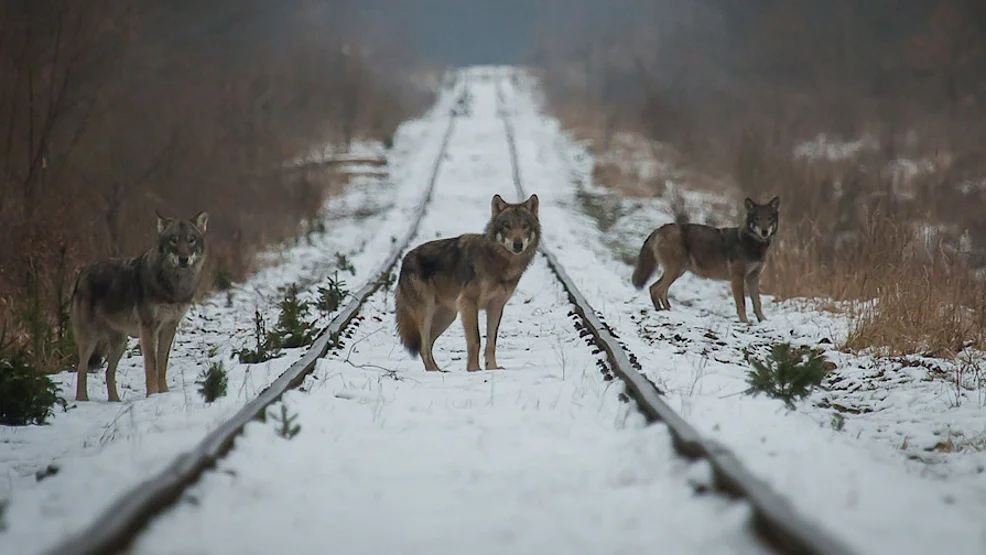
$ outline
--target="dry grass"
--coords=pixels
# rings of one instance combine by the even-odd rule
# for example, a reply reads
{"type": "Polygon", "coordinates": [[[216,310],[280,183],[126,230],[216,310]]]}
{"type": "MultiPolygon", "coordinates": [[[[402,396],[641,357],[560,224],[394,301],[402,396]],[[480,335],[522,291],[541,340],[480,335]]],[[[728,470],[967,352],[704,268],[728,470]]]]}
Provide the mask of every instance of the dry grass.
{"type": "MultiPolygon", "coordinates": [[[[255,252],[298,233],[300,222],[315,216],[326,196],[341,189],[344,178],[330,169],[285,172],[280,164],[323,144],[344,145],[352,139],[389,140],[397,124],[429,103],[428,93],[407,84],[404,70],[391,72],[381,49],[364,50],[354,40],[342,48],[340,36],[323,18],[301,17],[290,38],[218,47],[211,41],[160,44],[159,11],[125,0],[95,0],[84,3],[54,0],[35,10],[33,2],[11,7],[9,32],[0,34],[0,122],[6,136],[0,154],[0,352],[11,343],[28,350],[32,366],[55,372],[76,356],[64,324],[76,270],[89,261],[114,256],[135,256],[153,245],[156,209],[166,216],[190,217],[202,209],[210,212],[208,236],[210,254],[203,294],[219,272],[225,279],[242,280],[254,270],[255,252]],[[47,34],[47,30],[63,26],[65,32],[47,34]]],[[[301,1],[283,9],[309,9],[301,1]]],[[[253,0],[253,8],[264,9],[265,3],[253,0]]]]}
{"type": "MultiPolygon", "coordinates": [[[[918,139],[902,138],[904,125],[889,125],[884,128],[854,124],[879,139],[844,157],[795,157],[795,148],[812,128],[797,108],[774,101],[771,113],[749,113],[715,129],[703,151],[692,153],[685,142],[672,161],[675,181],[689,188],[700,186],[736,199],[782,197],[779,239],[764,275],[763,290],[780,299],[813,297],[850,319],[850,332],[843,348],[854,351],[870,350],[891,355],[918,353],[951,358],[967,346],[986,350],[986,285],[975,272],[986,258],[986,193],[969,185],[986,180],[984,157],[975,151],[956,149],[955,145],[975,145],[976,130],[908,113],[909,120],[919,126],[918,139]]],[[[591,130],[591,125],[619,119],[602,117],[610,107],[602,106],[592,110],[585,107],[558,114],[564,125],[593,143],[596,156],[604,161],[595,167],[593,181],[631,195],[661,194],[662,187],[640,187],[633,168],[640,160],[619,155],[621,128],[591,130]]]]}
{"type": "Polygon", "coordinates": [[[952,358],[965,347],[986,348],[986,284],[974,273],[976,257],[968,245],[962,245],[959,230],[973,229],[982,203],[977,197],[961,199],[961,180],[953,178],[951,167],[934,168],[908,184],[886,171],[892,161],[875,152],[838,163],[828,160],[796,160],[791,157],[791,145],[738,148],[737,176],[743,190],[753,196],[782,196],[782,222],[778,245],[764,274],[764,290],[780,298],[813,297],[849,302],[850,333],[843,348],[855,351],[869,349],[892,355],[915,353],[952,358]],[[952,197],[956,200],[949,210],[939,209],[939,197],[952,197]]]}

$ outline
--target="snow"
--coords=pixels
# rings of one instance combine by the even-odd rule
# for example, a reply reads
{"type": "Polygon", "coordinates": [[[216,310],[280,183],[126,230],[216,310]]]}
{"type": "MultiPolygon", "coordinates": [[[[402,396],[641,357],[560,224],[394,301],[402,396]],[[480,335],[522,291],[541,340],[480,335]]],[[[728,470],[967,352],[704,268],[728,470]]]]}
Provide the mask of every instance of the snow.
{"type": "MultiPolygon", "coordinates": [[[[539,255],[505,308],[496,357],[506,370],[466,373],[464,336],[458,321],[437,341],[435,358],[449,373],[428,373],[397,344],[392,289],[370,298],[350,341],[321,361],[302,386],[282,398],[302,429],[292,440],[277,436],[275,419],[249,424],[229,455],[137,540],[134,553],[270,552],[607,553],[751,553],[764,551],[750,534],[748,504],[694,492],[711,479],[705,463],[688,464],[674,454],[664,425],[643,426],[642,418],[618,397],[623,386],[600,373],[598,358],[574,332],[566,297],[539,255]]],[[[821,311],[813,301],[763,299],[767,323],[740,325],[726,284],[685,275],[670,289],[673,311],[655,312],[645,291],[635,291],[628,281],[633,260],[646,234],[672,218],[666,199],[624,199],[591,184],[592,156],[542,112],[535,80],[520,74],[520,87],[501,80],[514,130],[525,189],[539,195],[544,240],[600,316],[620,337],[676,410],[702,433],[729,447],[748,468],[813,520],[863,553],[983,553],[986,549],[986,380],[968,368],[961,388],[953,385],[960,363],[917,356],[890,360],[835,351],[848,332],[844,315],[821,311]],[[838,366],[824,386],[789,410],[778,400],[741,394],[746,387],[743,347],[760,348],[779,341],[821,347],[838,366]],[[838,406],[845,424],[832,424],[838,406]]],[[[178,335],[169,378],[172,393],[144,399],[139,356],[124,358],[119,375],[123,404],[106,403],[102,373],[89,375],[91,403],[79,403],[46,426],[0,427],[0,498],[9,499],[0,553],[37,553],[79,530],[121,493],[159,470],[247,402],[301,354],[297,349],[265,364],[241,365],[230,359],[231,351],[247,345],[255,307],[274,320],[279,287],[300,281],[308,295],[338,269],[336,253],[346,253],[356,272],[339,274],[355,291],[403,236],[430,174],[458,91],[444,91],[432,112],[402,127],[388,156],[389,179],[360,175],[324,208],[329,231],[269,253],[266,268],[234,291],[229,308],[222,293],[195,309],[178,335]],[[197,395],[194,379],[209,361],[222,359],[230,373],[230,395],[208,406],[197,395]],[[53,461],[60,471],[40,482],[33,475],[53,461]]],[[[471,74],[472,116],[459,118],[416,243],[483,228],[494,192],[515,201],[503,125],[497,117],[493,68],[471,74]]],[[[726,225],[737,217],[715,195],[683,192],[694,221],[726,225]]],[[[72,374],[55,376],[67,397],[75,391],[72,374]]],[[[355,147],[362,155],[380,152],[370,145],[355,147]]]]}
{"type": "Polygon", "coordinates": [[[795,147],[794,154],[796,158],[823,158],[834,161],[852,158],[865,151],[879,149],[879,143],[874,137],[867,135],[852,141],[833,140],[824,134],[819,134],[814,139],[805,142],[795,147]]]}
{"type": "MultiPolygon", "coordinates": [[[[663,545],[682,553],[762,553],[747,525],[748,506],[713,496],[696,497],[690,481],[708,482],[708,471],[700,465],[692,467],[674,455],[664,426],[647,427],[636,409],[618,399],[623,385],[603,378],[592,351],[575,332],[566,295],[539,255],[504,310],[498,345],[498,361],[506,370],[465,372],[465,335],[457,322],[436,343],[436,360],[448,373],[428,373],[396,343],[392,292],[377,293],[361,310],[365,317],[347,348],[323,360],[301,389],[283,399],[290,413],[297,414],[301,432],[290,441],[276,435],[274,422],[250,425],[234,451],[186,496],[185,503],[154,523],[133,549],[142,554],[186,553],[208,545],[239,553],[322,553],[327,545],[344,553],[408,552],[413,553],[631,553],[663,545]],[[271,526],[289,534],[271,535],[271,526]],[[702,524],[715,520],[714,532],[702,524]]],[[[505,130],[495,114],[495,87],[490,81],[473,82],[473,116],[458,120],[435,192],[415,245],[429,239],[479,231],[488,218],[493,193],[514,200],[505,130]]]]}
{"type": "MultiPolygon", "coordinates": [[[[821,311],[803,299],[780,303],[764,297],[765,323],[748,326],[739,323],[727,284],[685,275],[670,290],[671,312],[654,312],[646,291],[635,291],[629,281],[633,260],[644,238],[659,225],[673,220],[666,200],[612,199],[604,234],[579,200],[579,192],[605,197],[607,192],[591,185],[592,158],[549,118],[524,116],[539,111],[537,97],[525,93],[536,85],[527,80],[515,100],[515,123],[522,177],[541,198],[545,237],[591,304],[637,356],[649,377],[667,391],[670,404],[703,433],[725,444],[758,475],[829,530],[837,531],[863,553],[980,553],[986,546],[986,455],[981,447],[958,453],[928,452],[950,433],[973,439],[986,437],[983,387],[962,391],[960,404],[949,394],[957,389],[944,378],[953,374],[948,362],[917,357],[902,361],[853,356],[833,350],[848,333],[844,317],[821,311]],[[779,401],[742,395],[746,387],[742,349],[781,341],[819,346],[838,364],[826,390],[816,392],[792,413],[779,401]],[[846,413],[842,432],[832,427],[835,403],[861,414],[846,413]]],[[[690,209],[700,211],[708,205],[703,195],[686,195],[690,209]]],[[[710,220],[713,215],[705,213],[695,221],[710,220]]],[[[718,225],[728,224],[717,214],[718,225]]]]}
{"type": "MultiPolygon", "coordinates": [[[[405,235],[413,212],[424,191],[448,123],[445,113],[451,100],[443,98],[426,117],[400,127],[389,159],[390,179],[354,178],[344,194],[328,199],[323,208],[327,232],[299,238],[297,245],[285,245],[262,256],[267,267],[233,290],[230,307],[223,292],[192,309],[179,329],[169,365],[169,393],[145,399],[142,359],[129,353],[138,343],[134,338],[118,370],[118,386],[123,403],[107,403],[103,370],[88,377],[91,402],[71,403],[68,412],[56,414],[46,426],[0,427],[0,469],[7,480],[0,481],[0,498],[10,501],[2,520],[8,529],[0,535],[0,553],[26,553],[52,546],[60,538],[83,527],[121,493],[164,468],[178,453],[187,450],[261,391],[303,353],[303,349],[284,350],[284,356],[258,365],[239,364],[230,354],[251,343],[255,309],[260,309],[268,323],[276,320],[281,287],[296,283],[302,284],[302,298],[314,298],[317,287],[339,271],[337,253],[345,254],[354,272],[341,271],[338,276],[352,292],[369,279],[393,247],[393,239],[405,235]],[[209,406],[197,393],[196,376],[213,361],[222,361],[228,372],[229,394],[209,406]],[[59,472],[39,482],[34,474],[54,463],[59,472]]],[[[53,376],[64,398],[74,400],[75,375],[68,372],[53,376]]],[[[316,322],[323,327],[332,315],[325,315],[316,322]]]]}

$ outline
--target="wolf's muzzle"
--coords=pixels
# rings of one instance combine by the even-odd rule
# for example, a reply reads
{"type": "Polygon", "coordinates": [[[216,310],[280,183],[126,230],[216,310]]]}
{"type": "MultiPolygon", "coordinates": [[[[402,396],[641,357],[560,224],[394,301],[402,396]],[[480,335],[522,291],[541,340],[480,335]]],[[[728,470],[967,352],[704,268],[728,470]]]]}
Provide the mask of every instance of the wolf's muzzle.
{"type": "Polygon", "coordinates": [[[524,243],[522,240],[516,239],[518,240],[514,240],[512,247],[514,252],[519,254],[523,251],[524,247],[524,243]]]}
{"type": "Polygon", "coordinates": [[[179,266],[183,268],[187,268],[189,265],[190,261],[189,257],[185,256],[179,256],[178,259],[179,266]]]}

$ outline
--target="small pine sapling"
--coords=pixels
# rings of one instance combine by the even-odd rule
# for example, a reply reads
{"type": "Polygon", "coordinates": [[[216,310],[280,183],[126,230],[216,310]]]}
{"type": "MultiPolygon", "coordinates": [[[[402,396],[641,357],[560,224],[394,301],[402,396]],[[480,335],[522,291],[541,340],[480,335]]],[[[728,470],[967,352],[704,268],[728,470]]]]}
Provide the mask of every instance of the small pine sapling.
{"type": "Polygon", "coordinates": [[[327,315],[337,310],[341,304],[342,300],[348,295],[345,282],[338,279],[338,272],[336,272],[333,277],[329,279],[325,287],[318,287],[319,297],[316,306],[321,313],[327,315]]]}
{"type": "Polygon", "coordinates": [[[58,396],[58,386],[48,377],[27,363],[27,354],[20,350],[1,348],[0,353],[0,424],[14,426],[34,424],[43,425],[53,413],[55,405],[60,405],[64,411],[67,407],[66,401],[58,396]]]}
{"type": "Polygon", "coordinates": [[[204,398],[207,403],[212,403],[219,398],[227,395],[228,377],[227,372],[222,362],[213,362],[208,369],[199,374],[198,379],[196,383],[199,387],[199,393],[204,398]]]}
{"type": "Polygon", "coordinates": [[[317,331],[313,329],[313,323],[305,321],[305,317],[311,309],[311,302],[303,301],[299,298],[299,285],[291,284],[286,290],[284,299],[279,304],[281,311],[277,323],[270,339],[276,348],[298,348],[313,343],[317,335],[317,331]]]}
{"type": "Polygon", "coordinates": [[[255,364],[267,361],[278,356],[278,351],[272,343],[271,338],[266,329],[265,321],[259,309],[255,309],[254,328],[255,350],[245,347],[234,353],[242,364],[255,364]]]}
{"type": "Polygon", "coordinates": [[[778,343],[771,347],[769,355],[763,358],[753,357],[749,350],[744,350],[746,361],[754,368],[748,371],[747,380],[749,387],[745,392],[754,396],[764,393],[771,397],[782,400],[789,408],[794,409],[794,399],[800,399],[808,395],[812,389],[821,383],[828,371],[822,351],[808,347],[794,347],[789,343],[778,343]]]}
{"type": "Polygon", "coordinates": [[[295,424],[298,414],[289,414],[286,404],[281,403],[280,412],[280,417],[276,413],[270,416],[278,425],[275,429],[275,433],[279,436],[285,439],[291,439],[299,433],[301,428],[300,424],[295,424]]]}

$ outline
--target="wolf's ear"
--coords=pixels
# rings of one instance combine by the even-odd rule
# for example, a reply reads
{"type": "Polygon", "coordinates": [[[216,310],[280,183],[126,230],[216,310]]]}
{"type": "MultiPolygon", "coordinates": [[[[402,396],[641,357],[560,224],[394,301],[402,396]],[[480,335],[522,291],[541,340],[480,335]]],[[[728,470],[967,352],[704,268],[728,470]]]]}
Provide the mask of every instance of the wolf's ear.
{"type": "Polygon", "coordinates": [[[208,216],[208,212],[202,211],[193,218],[193,223],[205,234],[207,227],[208,216]]]}
{"type": "Polygon", "coordinates": [[[158,234],[163,233],[170,223],[171,223],[172,219],[163,217],[155,208],[155,214],[157,218],[157,230],[158,234]]]}
{"type": "Polygon", "coordinates": [[[505,210],[509,205],[502,198],[498,193],[492,199],[491,204],[492,216],[495,217],[505,210]]]}
{"type": "Polygon", "coordinates": [[[772,210],[776,210],[779,208],[779,204],[780,200],[778,196],[775,196],[769,203],[770,208],[774,209],[772,210]]]}
{"type": "Polygon", "coordinates": [[[538,196],[536,194],[532,194],[524,203],[524,207],[529,211],[535,216],[538,216],[539,200],[538,196]]]}
{"type": "Polygon", "coordinates": [[[747,211],[751,211],[755,209],[757,206],[755,202],[751,199],[748,197],[744,199],[744,204],[747,211]]]}

